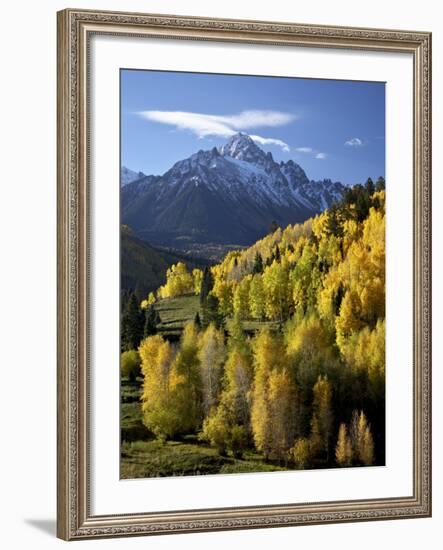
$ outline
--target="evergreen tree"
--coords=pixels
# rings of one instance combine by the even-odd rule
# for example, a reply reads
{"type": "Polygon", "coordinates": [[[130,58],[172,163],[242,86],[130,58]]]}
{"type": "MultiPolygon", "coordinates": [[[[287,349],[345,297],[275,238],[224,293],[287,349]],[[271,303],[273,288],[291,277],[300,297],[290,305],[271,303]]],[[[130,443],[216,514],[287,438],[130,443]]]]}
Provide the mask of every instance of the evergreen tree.
{"type": "Polygon", "coordinates": [[[201,283],[200,298],[200,304],[204,304],[212,289],[214,284],[214,281],[211,270],[209,266],[205,266],[201,283]]]}
{"type": "Polygon", "coordinates": [[[328,235],[331,235],[337,237],[343,237],[343,230],[341,216],[342,214],[341,209],[338,204],[334,204],[328,209],[327,228],[326,230],[328,235]]]}
{"type": "Polygon", "coordinates": [[[144,335],[145,338],[149,336],[153,335],[157,333],[157,326],[161,321],[158,313],[154,306],[150,305],[145,312],[144,335]]]}
{"type": "Polygon", "coordinates": [[[278,228],[279,227],[277,222],[275,221],[277,220],[272,220],[270,225],[269,228],[269,234],[273,234],[278,228]]]}
{"type": "Polygon", "coordinates": [[[385,189],[385,178],[381,176],[377,179],[375,186],[375,191],[384,191],[385,189]]]}
{"type": "Polygon", "coordinates": [[[207,327],[210,323],[214,323],[217,328],[218,328],[222,325],[223,319],[219,312],[219,302],[216,296],[209,294],[205,299],[202,304],[201,313],[202,311],[201,327],[207,327]]]}
{"type": "Polygon", "coordinates": [[[199,330],[201,327],[201,321],[199,312],[197,311],[194,318],[194,323],[199,330]]]}
{"type": "Polygon", "coordinates": [[[252,272],[254,274],[261,274],[263,271],[263,259],[260,253],[257,250],[255,257],[252,272]]]}
{"type": "Polygon", "coordinates": [[[133,349],[137,349],[143,336],[145,320],[145,316],[139,305],[139,303],[135,293],[131,293],[126,305],[126,307],[122,315],[121,324],[121,345],[122,351],[125,351],[133,349]]]}
{"type": "Polygon", "coordinates": [[[372,179],[369,177],[366,182],[365,187],[365,189],[369,197],[374,193],[375,189],[375,187],[372,179]]]}
{"type": "Polygon", "coordinates": [[[309,438],[310,452],[310,456],[313,458],[317,457],[323,449],[323,442],[320,433],[319,423],[317,415],[316,416],[315,412],[311,420],[311,430],[309,438]]]}

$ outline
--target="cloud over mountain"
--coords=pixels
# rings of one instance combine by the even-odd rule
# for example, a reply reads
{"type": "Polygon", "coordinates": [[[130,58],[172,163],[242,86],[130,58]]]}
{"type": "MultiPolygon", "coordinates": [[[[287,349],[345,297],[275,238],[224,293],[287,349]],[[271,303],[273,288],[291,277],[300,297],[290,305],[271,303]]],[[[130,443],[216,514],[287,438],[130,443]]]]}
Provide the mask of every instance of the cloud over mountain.
{"type": "MultiPolygon", "coordinates": [[[[199,138],[204,138],[210,136],[215,136],[227,138],[232,136],[238,132],[261,127],[277,127],[289,124],[297,119],[294,114],[270,110],[244,110],[237,114],[223,115],[216,115],[182,111],[164,111],[148,110],[137,112],[139,116],[150,121],[173,126],[178,129],[191,131],[199,138]]],[[[286,152],[290,151],[289,145],[282,140],[271,137],[264,137],[260,135],[251,135],[252,139],[262,145],[275,145],[280,147],[286,152]]]]}

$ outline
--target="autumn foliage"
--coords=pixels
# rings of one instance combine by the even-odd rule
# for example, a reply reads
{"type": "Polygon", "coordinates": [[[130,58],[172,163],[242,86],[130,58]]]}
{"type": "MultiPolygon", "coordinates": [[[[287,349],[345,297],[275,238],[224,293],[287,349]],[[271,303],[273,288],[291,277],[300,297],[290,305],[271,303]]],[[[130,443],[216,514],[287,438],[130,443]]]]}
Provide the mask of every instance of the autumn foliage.
{"type": "Polygon", "coordinates": [[[193,293],[200,296],[204,321],[201,327],[191,321],[186,326],[177,347],[156,334],[142,340],[138,349],[144,378],[142,408],[145,425],[161,439],[192,433],[224,453],[239,457],[249,449],[260,454],[265,459],[301,468],[314,467],[384,464],[385,338],[385,194],[381,187],[376,191],[368,185],[351,188],[342,202],[305,223],[277,229],[246,250],[229,252],[220,263],[203,272],[197,268],[190,274],[182,262],[168,269],[165,285],[147,299],[145,308],[164,298],[193,293]],[[247,329],[250,322],[255,322],[254,329],[247,329]]]}

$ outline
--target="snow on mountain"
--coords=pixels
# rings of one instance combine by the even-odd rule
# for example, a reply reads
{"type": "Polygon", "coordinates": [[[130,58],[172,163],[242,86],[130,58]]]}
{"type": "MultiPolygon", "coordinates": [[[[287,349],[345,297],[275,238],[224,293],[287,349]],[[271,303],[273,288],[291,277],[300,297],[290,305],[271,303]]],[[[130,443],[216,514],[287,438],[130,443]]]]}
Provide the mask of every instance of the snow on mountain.
{"type": "Polygon", "coordinates": [[[301,222],[322,211],[341,198],[345,188],[341,183],[328,180],[310,181],[302,168],[292,160],[276,163],[271,153],[266,153],[245,133],[234,134],[223,147],[197,152],[186,159],[177,162],[162,176],[144,176],[126,185],[122,190],[122,221],[132,227],[140,237],[157,244],[188,250],[196,243],[215,242],[223,244],[248,245],[265,234],[272,219],[283,226],[289,223],[301,222]]]}
{"type": "Polygon", "coordinates": [[[136,172],[124,166],[121,169],[120,179],[122,187],[132,182],[140,179],[144,177],[145,175],[141,172],[136,172]]]}

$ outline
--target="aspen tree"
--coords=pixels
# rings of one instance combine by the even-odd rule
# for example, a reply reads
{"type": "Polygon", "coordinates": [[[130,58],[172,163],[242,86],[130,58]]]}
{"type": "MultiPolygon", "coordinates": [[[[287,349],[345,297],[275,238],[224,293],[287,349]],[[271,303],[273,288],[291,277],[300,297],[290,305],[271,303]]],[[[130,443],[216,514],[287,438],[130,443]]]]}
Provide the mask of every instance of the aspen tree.
{"type": "Polygon", "coordinates": [[[335,451],[335,455],[337,463],[341,466],[350,466],[352,459],[352,445],[351,440],[347,433],[347,429],[345,424],[341,422],[339,429],[338,438],[336,447],[335,451]]]}
{"type": "Polygon", "coordinates": [[[326,454],[326,458],[328,461],[329,453],[329,446],[333,419],[331,406],[332,392],[331,385],[327,376],[320,375],[313,389],[314,398],[313,399],[313,409],[318,421],[319,431],[323,448],[326,454]]]}
{"type": "Polygon", "coordinates": [[[180,347],[173,364],[171,375],[171,382],[174,392],[174,400],[173,405],[177,415],[180,419],[180,429],[181,433],[193,433],[199,428],[202,418],[202,384],[201,379],[200,364],[198,356],[198,332],[193,322],[188,322],[185,326],[180,343],[180,347]]]}
{"type": "Polygon", "coordinates": [[[211,409],[217,402],[220,389],[220,385],[223,366],[225,358],[224,334],[215,328],[214,324],[210,324],[204,332],[200,334],[198,345],[198,356],[200,368],[202,387],[202,403],[204,416],[207,416],[211,409]]]}

